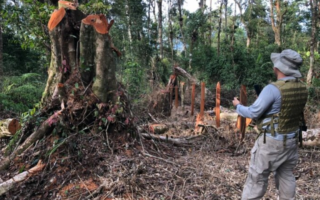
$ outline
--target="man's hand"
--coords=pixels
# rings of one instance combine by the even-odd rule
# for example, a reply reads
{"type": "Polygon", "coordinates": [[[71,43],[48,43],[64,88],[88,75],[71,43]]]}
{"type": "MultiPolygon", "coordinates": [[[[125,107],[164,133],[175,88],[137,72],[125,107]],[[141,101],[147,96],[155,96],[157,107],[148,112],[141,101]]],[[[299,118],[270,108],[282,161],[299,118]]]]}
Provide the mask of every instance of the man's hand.
{"type": "Polygon", "coordinates": [[[239,104],[240,104],[240,102],[237,97],[234,97],[234,100],[232,102],[235,107],[239,104]]]}

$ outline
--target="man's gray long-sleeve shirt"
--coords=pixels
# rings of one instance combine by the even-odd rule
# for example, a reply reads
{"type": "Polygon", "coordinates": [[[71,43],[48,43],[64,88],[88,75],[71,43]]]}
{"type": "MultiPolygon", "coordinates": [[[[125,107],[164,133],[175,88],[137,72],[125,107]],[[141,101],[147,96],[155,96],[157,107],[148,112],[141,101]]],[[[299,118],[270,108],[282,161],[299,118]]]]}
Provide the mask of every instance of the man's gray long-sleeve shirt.
{"type": "MultiPolygon", "coordinates": [[[[279,90],[275,85],[270,84],[265,87],[264,87],[259,96],[254,103],[250,106],[249,107],[238,104],[236,110],[238,114],[244,117],[254,119],[258,119],[264,116],[277,113],[280,112],[281,104],[281,94],[279,90]]],[[[272,137],[270,133],[267,133],[267,136],[273,138],[277,140],[283,140],[283,135],[281,134],[277,134],[276,132],[276,136],[272,137]]],[[[295,136],[296,132],[292,132],[294,133],[288,133],[287,137],[290,138],[295,136]]],[[[294,77],[287,77],[283,78],[278,80],[284,80],[295,79],[294,77]]],[[[266,122],[271,120],[267,118],[262,122],[266,122]]],[[[274,124],[274,128],[277,128],[278,124],[274,124]]],[[[267,128],[269,127],[264,127],[267,128]]]]}

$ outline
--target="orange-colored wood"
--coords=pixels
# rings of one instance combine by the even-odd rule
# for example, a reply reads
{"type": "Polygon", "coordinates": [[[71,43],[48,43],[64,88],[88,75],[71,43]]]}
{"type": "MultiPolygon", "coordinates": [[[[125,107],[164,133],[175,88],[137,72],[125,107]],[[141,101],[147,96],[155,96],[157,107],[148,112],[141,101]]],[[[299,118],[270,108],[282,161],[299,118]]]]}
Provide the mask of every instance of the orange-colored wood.
{"type": "Polygon", "coordinates": [[[97,15],[89,15],[85,18],[81,22],[87,25],[91,25],[95,28],[96,32],[100,33],[101,34],[107,34],[108,32],[108,22],[105,16],[106,15],[101,14],[97,15]]]}
{"type": "Polygon", "coordinates": [[[18,120],[16,119],[12,119],[8,125],[8,131],[13,135],[19,130],[21,129],[21,126],[18,120]]]}
{"type": "Polygon", "coordinates": [[[170,108],[172,108],[172,103],[173,91],[173,87],[174,86],[170,85],[169,90],[170,91],[169,94],[170,95],[169,100],[170,104],[170,108]]]}
{"type": "MultiPolygon", "coordinates": [[[[237,119],[236,126],[239,131],[240,129],[240,117],[241,117],[239,114],[237,119]]],[[[245,125],[246,123],[246,127],[248,127],[252,120],[253,119],[248,118],[244,118],[246,119],[245,125]]]]}
{"type": "Polygon", "coordinates": [[[51,31],[61,22],[64,17],[66,13],[65,9],[63,7],[58,10],[56,10],[52,13],[48,23],[48,27],[49,31],[51,31]]]}
{"type": "Polygon", "coordinates": [[[203,117],[204,116],[204,112],[205,98],[205,84],[203,81],[201,84],[201,96],[200,111],[200,117],[203,117]]]}
{"type": "Polygon", "coordinates": [[[62,83],[58,83],[58,88],[63,88],[64,86],[64,84],[62,83]]]}
{"type": "MultiPolygon", "coordinates": [[[[247,97],[246,86],[242,85],[241,84],[240,97],[240,103],[245,106],[247,105],[247,97]]],[[[242,117],[240,117],[240,126],[241,140],[243,140],[245,136],[246,122],[246,118],[242,117]]]]}
{"type": "Polygon", "coordinates": [[[178,108],[179,101],[178,100],[178,86],[175,86],[175,108],[178,108]]]}
{"type": "Polygon", "coordinates": [[[195,96],[195,85],[193,82],[192,87],[191,102],[191,116],[195,115],[194,114],[194,110],[195,96]]]}
{"type": "Polygon", "coordinates": [[[220,82],[218,82],[216,86],[216,106],[215,110],[216,120],[216,127],[220,127],[220,91],[221,93],[220,89],[221,90],[220,86],[220,82]]]}

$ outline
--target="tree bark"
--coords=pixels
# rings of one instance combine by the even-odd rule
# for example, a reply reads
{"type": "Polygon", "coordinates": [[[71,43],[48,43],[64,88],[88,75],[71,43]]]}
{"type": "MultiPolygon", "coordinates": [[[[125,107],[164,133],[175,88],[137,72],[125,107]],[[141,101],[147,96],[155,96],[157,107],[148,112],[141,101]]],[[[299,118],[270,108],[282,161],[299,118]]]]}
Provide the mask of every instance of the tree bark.
{"type": "Polygon", "coordinates": [[[317,43],[316,35],[317,29],[317,14],[318,16],[317,9],[317,0],[310,0],[311,13],[312,17],[311,22],[312,22],[311,31],[310,50],[310,65],[307,76],[307,85],[311,87],[313,74],[314,68],[315,59],[314,57],[315,47],[317,43]]]}
{"type": "MultiPolygon", "coordinates": [[[[243,24],[247,34],[245,35],[247,36],[246,47],[249,48],[251,43],[251,30],[250,30],[248,25],[249,25],[250,21],[251,17],[247,23],[244,19],[241,5],[241,1],[239,1],[235,0],[235,4],[238,6],[240,14],[240,19],[242,23],[243,24]]],[[[251,14],[252,6],[252,4],[249,0],[248,5],[250,10],[249,11],[250,15],[251,14]]]]}
{"type": "Polygon", "coordinates": [[[220,46],[221,42],[220,39],[221,31],[222,15],[222,7],[223,3],[221,3],[220,5],[219,12],[219,16],[220,14],[219,19],[218,34],[217,49],[217,53],[219,57],[220,54],[220,46]]]}
{"type": "Polygon", "coordinates": [[[0,79],[3,75],[3,43],[2,28],[2,22],[0,17],[0,79]]]}
{"type": "Polygon", "coordinates": [[[270,0],[270,18],[273,31],[275,35],[275,42],[280,48],[281,46],[281,33],[283,20],[283,16],[286,14],[287,10],[285,7],[285,9],[281,9],[280,2],[280,0],[275,0],[275,2],[272,0],[270,0]],[[274,5],[275,3],[276,13],[276,17],[274,14],[274,5]],[[275,16],[276,18],[276,23],[275,20],[275,16]]]}
{"type": "Polygon", "coordinates": [[[129,0],[126,0],[126,4],[125,6],[127,18],[127,27],[128,35],[130,50],[132,50],[131,46],[132,42],[132,37],[131,28],[131,24],[130,11],[129,0]]]}
{"type": "Polygon", "coordinates": [[[186,44],[183,31],[183,24],[182,9],[182,0],[178,0],[178,4],[179,16],[179,22],[180,32],[181,38],[183,45],[183,49],[186,57],[187,54],[186,49],[186,44]]]}

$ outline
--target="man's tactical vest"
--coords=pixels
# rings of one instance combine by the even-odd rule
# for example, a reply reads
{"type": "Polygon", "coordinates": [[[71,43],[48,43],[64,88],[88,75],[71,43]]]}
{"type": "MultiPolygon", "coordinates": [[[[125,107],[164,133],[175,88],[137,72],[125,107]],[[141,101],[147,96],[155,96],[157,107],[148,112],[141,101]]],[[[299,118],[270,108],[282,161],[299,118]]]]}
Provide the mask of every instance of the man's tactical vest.
{"type": "Polygon", "coordinates": [[[279,80],[271,84],[275,85],[280,91],[281,95],[281,103],[280,112],[266,116],[264,116],[260,119],[259,119],[257,124],[259,129],[261,133],[264,133],[264,143],[265,141],[265,134],[267,130],[262,128],[262,127],[266,126],[270,132],[272,136],[275,136],[275,131],[279,134],[284,134],[284,144],[288,133],[291,133],[298,130],[300,124],[303,117],[303,113],[304,107],[307,101],[307,95],[308,97],[306,86],[301,82],[297,79],[291,79],[289,80],[279,80]],[[263,119],[270,118],[270,121],[263,123],[263,119]],[[274,123],[278,123],[278,126],[275,130],[274,123]]]}

